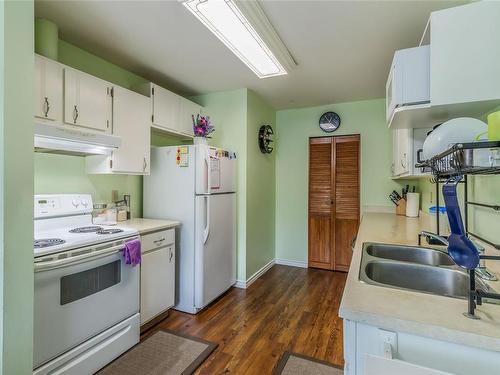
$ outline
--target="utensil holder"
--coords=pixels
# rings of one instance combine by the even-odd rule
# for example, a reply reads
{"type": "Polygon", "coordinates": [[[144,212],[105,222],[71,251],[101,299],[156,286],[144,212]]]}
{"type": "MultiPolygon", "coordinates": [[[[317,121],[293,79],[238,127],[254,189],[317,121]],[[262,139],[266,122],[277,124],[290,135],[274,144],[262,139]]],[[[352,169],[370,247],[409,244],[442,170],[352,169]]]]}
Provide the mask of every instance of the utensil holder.
{"type": "Polygon", "coordinates": [[[397,201],[396,211],[396,215],[405,216],[406,216],[406,201],[405,199],[401,199],[397,201]]]}
{"type": "Polygon", "coordinates": [[[406,213],[405,213],[407,217],[418,217],[419,215],[420,199],[420,194],[418,193],[407,193],[406,198],[407,198],[406,207],[406,213]]]}

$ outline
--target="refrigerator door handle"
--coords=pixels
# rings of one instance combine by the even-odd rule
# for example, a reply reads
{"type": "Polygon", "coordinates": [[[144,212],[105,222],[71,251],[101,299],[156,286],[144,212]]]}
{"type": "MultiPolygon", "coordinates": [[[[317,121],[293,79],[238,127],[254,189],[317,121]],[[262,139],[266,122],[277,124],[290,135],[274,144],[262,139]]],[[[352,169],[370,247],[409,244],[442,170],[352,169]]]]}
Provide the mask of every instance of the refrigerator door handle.
{"type": "Polygon", "coordinates": [[[204,153],[205,153],[204,157],[206,178],[205,183],[206,183],[205,194],[209,194],[211,190],[211,167],[210,158],[209,147],[205,145],[204,149],[204,153]]]}
{"type": "Polygon", "coordinates": [[[209,195],[204,197],[205,203],[205,216],[206,214],[205,221],[205,227],[203,233],[203,242],[205,245],[207,241],[210,233],[210,199],[209,195]]]}

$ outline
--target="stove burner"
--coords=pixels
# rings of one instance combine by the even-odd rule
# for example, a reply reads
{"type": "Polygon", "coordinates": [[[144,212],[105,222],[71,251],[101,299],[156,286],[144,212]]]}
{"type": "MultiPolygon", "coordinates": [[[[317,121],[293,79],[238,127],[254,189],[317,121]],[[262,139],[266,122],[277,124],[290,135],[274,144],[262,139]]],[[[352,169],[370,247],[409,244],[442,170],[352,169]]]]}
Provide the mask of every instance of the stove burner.
{"type": "Polygon", "coordinates": [[[103,229],[99,226],[86,226],[84,227],[80,227],[73,229],[68,232],[73,233],[88,233],[97,232],[103,229]]]}
{"type": "Polygon", "coordinates": [[[44,239],[34,240],[34,247],[35,249],[44,248],[57,245],[63,244],[67,241],[61,239],[55,238],[47,238],[49,239],[44,239]]]}
{"type": "Polygon", "coordinates": [[[112,234],[124,232],[123,231],[122,229],[115,228],[117,229],[100,229],[99,231],[95,232],[100,235],[112,234]]]}

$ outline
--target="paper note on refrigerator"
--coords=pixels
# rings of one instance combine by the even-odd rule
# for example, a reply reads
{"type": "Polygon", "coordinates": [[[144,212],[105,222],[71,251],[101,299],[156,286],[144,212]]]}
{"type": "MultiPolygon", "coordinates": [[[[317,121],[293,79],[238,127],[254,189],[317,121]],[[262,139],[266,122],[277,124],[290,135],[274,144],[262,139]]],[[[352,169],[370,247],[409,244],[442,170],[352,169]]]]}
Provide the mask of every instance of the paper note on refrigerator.
{"type": "Polygon", "coordinates": [[[220,187],[220,159],[211,157],[210,159],[210,163],[211,183],[211,188],[214,189],[219,189],[220,187]]]}

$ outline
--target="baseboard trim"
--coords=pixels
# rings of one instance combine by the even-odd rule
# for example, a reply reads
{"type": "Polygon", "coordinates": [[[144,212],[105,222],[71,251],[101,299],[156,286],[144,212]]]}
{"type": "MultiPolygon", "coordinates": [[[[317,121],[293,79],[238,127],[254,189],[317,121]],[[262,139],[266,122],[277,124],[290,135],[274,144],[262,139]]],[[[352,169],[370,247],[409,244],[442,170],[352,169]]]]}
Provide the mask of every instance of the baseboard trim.
{"type": "Polygon", "coordinates": [[[275,260],[273,259],[256,272],[247,280],[246,281],[242,280],[237,280],[234,286],[238,288],[245,289],[249,287],[251,285],[260,277],[264,274],[275,264],[275,260]]]}
{"type": "Polygon", "coordinates": [[[370,205],[366,205],[364,206],[363,207],[363,213],[390,213],[394,214],[395,212],[395,206],[390,206],[370,205]]]}
{"type": "Polygon", "coordinates": [[[300,261],[284,259],[276,259],[275,262],[276,264],[290,266],[304,268],[308,268],[308,263],[305,261],[300,261]]]}

